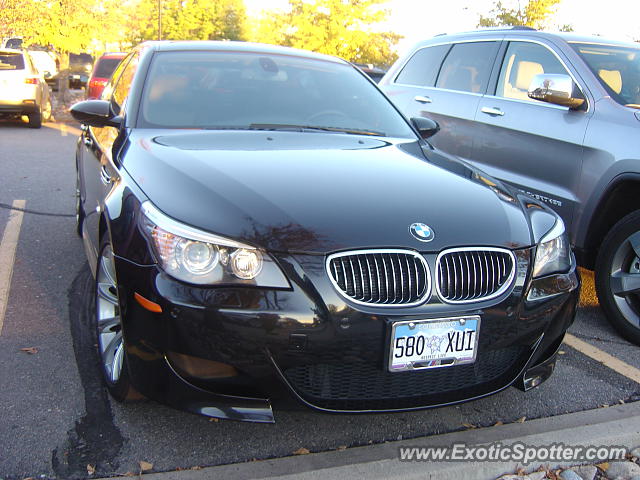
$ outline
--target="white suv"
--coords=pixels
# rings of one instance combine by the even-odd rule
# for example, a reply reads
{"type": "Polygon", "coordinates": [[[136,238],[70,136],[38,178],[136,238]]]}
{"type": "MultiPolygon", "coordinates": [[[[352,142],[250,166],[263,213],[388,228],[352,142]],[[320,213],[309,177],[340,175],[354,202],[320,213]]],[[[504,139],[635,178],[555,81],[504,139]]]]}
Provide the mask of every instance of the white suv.
{"type": "Polygon", "coordinates": [[[11,49],[0,49],[0,117],[9,116],[18,116],[26,115],[29,120],[29,128],[40,128],[43,121],[48,121],[51,115],[51,104],[49,90],[42,73],[37,70],[30,55],[26,51],[11,49]]]}

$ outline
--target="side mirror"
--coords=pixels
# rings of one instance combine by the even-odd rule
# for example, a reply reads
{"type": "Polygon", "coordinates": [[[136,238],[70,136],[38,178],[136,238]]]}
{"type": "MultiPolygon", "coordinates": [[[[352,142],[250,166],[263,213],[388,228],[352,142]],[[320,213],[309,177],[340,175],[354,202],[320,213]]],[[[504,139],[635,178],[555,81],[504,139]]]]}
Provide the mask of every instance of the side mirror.
{"type": "Polygon", "coordinates": [[[569,75],[561,74],[538,74],[533,77],[530,85],[528,93],[529,98],[567,107],[571,109],[578,109],[584,104],[585,99],[573,80],[569,75]]]}
{"type": "Polygon", "coordinates": [[[74,119],[83,124],[99,128],[108,126],[119,128],[122,121],[122,117],[116,115],[112,112],[110,102],[105,100],[87,100],[75,104],[71,107],[70,112],[74,119]]]}
{"type": "Polygon", "coordinates": [[[423,139],[427,139],[431,137],[437,133],[440,129],[439,124],[435,121],[429,118],[421,117],[414,117],[410,119],[412,124],[416,129],[420,135],[423,139]]]}

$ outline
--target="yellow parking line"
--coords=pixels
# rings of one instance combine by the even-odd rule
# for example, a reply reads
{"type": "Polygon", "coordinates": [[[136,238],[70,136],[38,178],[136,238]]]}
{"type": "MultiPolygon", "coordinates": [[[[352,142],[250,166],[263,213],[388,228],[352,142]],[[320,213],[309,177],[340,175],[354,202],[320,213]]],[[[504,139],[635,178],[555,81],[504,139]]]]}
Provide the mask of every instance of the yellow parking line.
{"type": "MultiPolygon", "coordinates": [[[[19,210],[11,210],[9,219],[6,225],[0,246],[0,335],[1,335],[7,306],[14,263],[18,240],[24,212],[19,210]]],[[[26,202],[25,200],[14,200],[12,207],[24,209],[26,202]]]]}
{"type": "Polygon", "coordinates": [[[640,384],[640,369],[634,367],[622,361],[603,351],[584,341],[579,339],[571,334],[567,333],[564,339],[564,343],[613,370],[622,375],[640,384]]]}
{"type": "Polygon", "coordinates": [[[82,133],[80,129],[70,126],[64,123],[48,123],[43,125],[44,127],[55,129],[60,131],[62,136],[67,136],[68,133],[79,136],[82,133]]]}

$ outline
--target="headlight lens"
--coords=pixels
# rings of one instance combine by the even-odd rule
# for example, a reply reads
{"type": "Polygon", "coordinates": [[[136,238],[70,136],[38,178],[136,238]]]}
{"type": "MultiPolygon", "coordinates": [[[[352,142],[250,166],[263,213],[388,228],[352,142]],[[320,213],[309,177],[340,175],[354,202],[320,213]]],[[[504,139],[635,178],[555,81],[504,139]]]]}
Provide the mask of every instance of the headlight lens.
{"type": "Polygon", "coordinates": [[[558,218],[553,228],[545,235],[537,246],[533,272],[533,277],[540,277],[555,273],[564,273],[570,270],[572,263],[572,255],[569,243],[562,220],[558,218]]]}
{"type": "Polygon", "coordinates": [[[280,288],[290,288],[289,283],[277,265],[268,255],[253,247],[181,224],[163,214],[148,201],[141,205],[141,229],[149,240],[155,255],[163,270],[178,280],[190,283],[204,285],[240,284],[280,288]]]}

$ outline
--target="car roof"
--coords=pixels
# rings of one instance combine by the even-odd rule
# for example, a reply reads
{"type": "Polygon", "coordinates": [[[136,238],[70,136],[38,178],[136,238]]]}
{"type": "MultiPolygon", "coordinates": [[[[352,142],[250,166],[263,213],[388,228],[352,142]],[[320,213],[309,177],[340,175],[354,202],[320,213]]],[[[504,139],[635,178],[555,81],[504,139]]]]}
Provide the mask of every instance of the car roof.
{"type": "Polygon", "coordinates": [[[1,48],[0,49],[0,53],[17,53],[24,54],[24,50],[19,49],[1,48]]]}
{"type": "Polygon", "coordinates": [[[490,37],[494,38],[498,35],[507,35],[511,38],[522,36],[528,38],[538,38],[552,40],[558,40],[570,43],[587,43],[613,45],[640,48],[637,43],[610,39],[593,35],[585,35],[572,32],[555,32],[541,31],[528,27],[516,26],[514,27],[501,27],[481,29],[451,34],[441,34],[418,42],[415,47],[436,43],[470,39],[490,37]]]}
{"type": "Polygon", "coordinates": [[[337,63],[349,63],[342,59],[337,57],[304,50],[258,43],[229,41],[150,41],[140,45],[158,51],[225,51],[257,53],[287,55],[311,59],[322,60],[337,63]]]}

